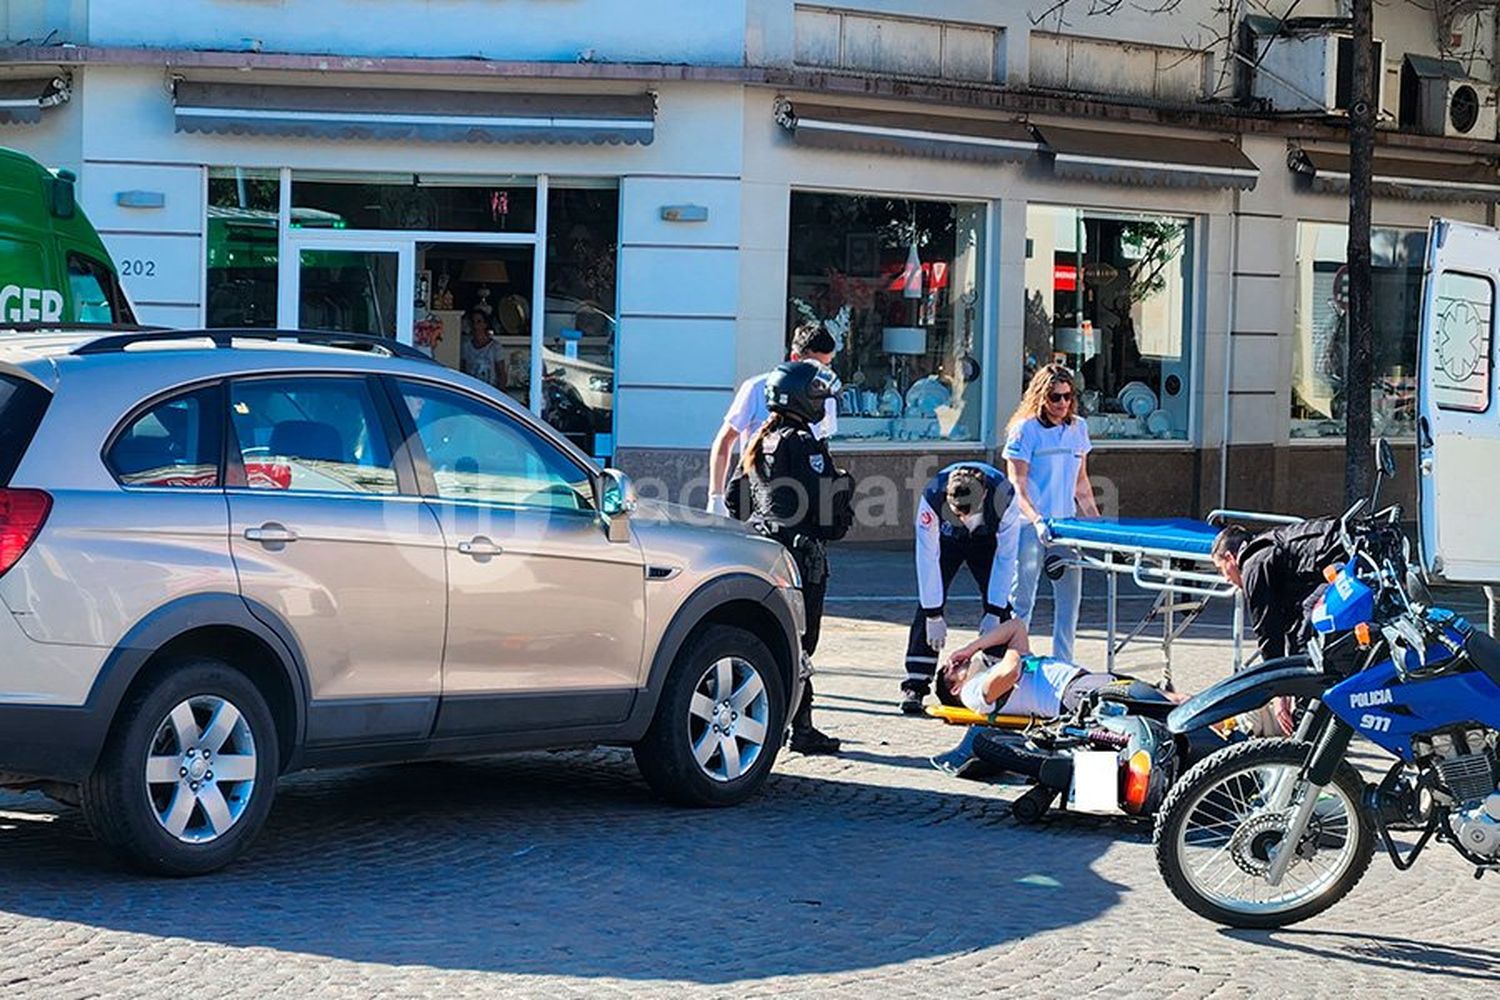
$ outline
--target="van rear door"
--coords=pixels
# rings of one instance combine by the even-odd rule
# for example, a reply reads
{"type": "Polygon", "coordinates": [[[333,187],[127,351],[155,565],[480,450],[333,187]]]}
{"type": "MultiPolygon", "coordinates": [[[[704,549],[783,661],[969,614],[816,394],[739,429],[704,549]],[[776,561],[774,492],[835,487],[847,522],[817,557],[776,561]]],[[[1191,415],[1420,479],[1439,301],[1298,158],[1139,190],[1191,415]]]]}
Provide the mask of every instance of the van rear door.
{"type": "Polygon", "coordinates": [[[1429,233],[1419,345],[1421,375],[1418,430],[1420,532],[1423,564],[1435,582],[1488,583],[1500,582],[1500,531],[1495,522],[1500,485],[1500,406],[1496,405],[1494,348],[1497,287],[1500,282],[1500,230],[1434,218],[1429,233]]]}

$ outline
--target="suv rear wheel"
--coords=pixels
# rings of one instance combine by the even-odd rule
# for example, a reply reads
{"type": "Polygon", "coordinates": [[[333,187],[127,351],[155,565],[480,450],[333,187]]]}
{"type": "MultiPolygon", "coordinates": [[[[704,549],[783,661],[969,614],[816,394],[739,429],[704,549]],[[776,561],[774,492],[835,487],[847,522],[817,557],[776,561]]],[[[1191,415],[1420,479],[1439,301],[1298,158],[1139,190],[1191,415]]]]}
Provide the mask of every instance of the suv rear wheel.
{"type": "Polygon", "coordinates": [[[259,831],[269,812],[279,769],[277,733],[264,697],[247,677],[218,660],[195,658],[175,663],[123,707],[94,773],[83,786],[84,815],[95,835],[129,863],[148,872],[176,876],[204,874],[230,863],[259,831]]]}
{"type": "Polygon", "coordinates": [[[754,794],[764,783],[783,741],[786,709],[784,687],[778,665],[767,647],[756,636],[735,627],[715,625],[698,632],[680,651],[663,688],[652,725],[633,753],[648,784],[662,797],[686,806],[733,806],[754,794]]]}

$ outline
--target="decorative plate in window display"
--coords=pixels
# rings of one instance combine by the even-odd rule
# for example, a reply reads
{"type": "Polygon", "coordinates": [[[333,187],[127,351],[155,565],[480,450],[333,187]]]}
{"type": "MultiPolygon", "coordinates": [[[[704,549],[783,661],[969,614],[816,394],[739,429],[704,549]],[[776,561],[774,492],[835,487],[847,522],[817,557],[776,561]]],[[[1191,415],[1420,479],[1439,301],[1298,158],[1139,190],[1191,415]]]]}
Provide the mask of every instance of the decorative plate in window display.
{"type": "Polygon", "coordinates": [[[938,408],[949,405],[952,400],[952,391],[940,376],[933,374],[920,379],[913,383],[906,393],[906,416],[911,417],[932,418],[936,416],[938,408]]]}
{"type": "Polygon", "coordinates": [[[1158,408],[1158,400],[1156,395],[1144,382],[1132,381],[1122,388],[1118,397],[1123,409],[1133,417],[1144,418],[1158,408]]]}

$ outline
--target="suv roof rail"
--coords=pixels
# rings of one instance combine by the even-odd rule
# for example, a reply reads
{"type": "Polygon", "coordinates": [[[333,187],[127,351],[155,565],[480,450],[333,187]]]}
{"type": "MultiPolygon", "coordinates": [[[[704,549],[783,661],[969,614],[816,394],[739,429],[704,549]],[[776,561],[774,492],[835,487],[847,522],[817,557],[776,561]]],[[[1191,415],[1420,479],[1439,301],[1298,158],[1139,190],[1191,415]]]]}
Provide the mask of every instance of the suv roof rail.
{"type": "Polygon", "coordinates": [[[209,340],[219,349],[233,348],[235,340],[281,341],[373,352],[382,352],[391,357],[432,362],[433,358],[417,349],[389,338],[367,334],[332,331],[287,330],[263,328],[228,328],[172,330],[161,328],[144,328],[135,332],[111,335],[92,340],[75,348],[71,353],[80,356],[120,352],[135,344],[187,340],[209,340]]]}

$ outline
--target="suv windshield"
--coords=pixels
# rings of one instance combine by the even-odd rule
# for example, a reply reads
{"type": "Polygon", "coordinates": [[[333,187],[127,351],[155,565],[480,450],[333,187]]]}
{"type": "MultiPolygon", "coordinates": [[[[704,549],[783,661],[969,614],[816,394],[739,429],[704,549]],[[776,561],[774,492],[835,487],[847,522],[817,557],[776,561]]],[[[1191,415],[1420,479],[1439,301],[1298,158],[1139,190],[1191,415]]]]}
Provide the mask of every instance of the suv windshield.
{"type": "Polygon", "coordinates": [[[28,448],[51,397],[50,393],[39,385],[17,376],[0,373],[0,488],[7,485],[28,448]]]}

